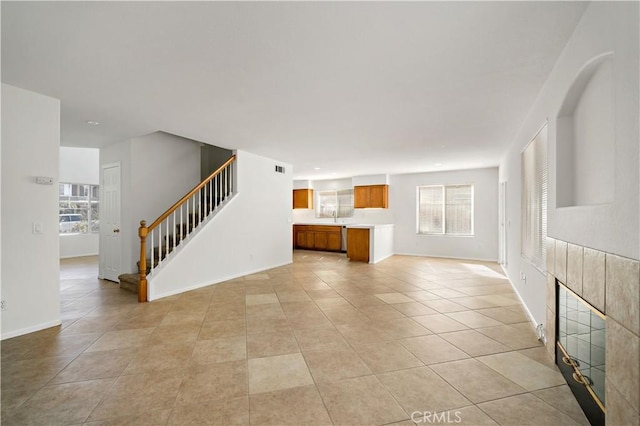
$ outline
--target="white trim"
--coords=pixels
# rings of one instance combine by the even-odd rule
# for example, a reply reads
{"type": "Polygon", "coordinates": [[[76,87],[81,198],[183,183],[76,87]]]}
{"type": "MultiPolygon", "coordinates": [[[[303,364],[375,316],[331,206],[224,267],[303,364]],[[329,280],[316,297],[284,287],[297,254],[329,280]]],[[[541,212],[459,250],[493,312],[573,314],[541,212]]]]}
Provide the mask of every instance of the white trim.
{"type": "Polygon", "coordinates": [[[435,255],[420,253],[394,253],[393,255],[405,256],[426,257],[443,259],[466,260],[473,261],[490,262],[494,262],[499,265],[496,259],[479,258],[461,257],[435,255]]]}
{"type": "Polygon", "coordinates": [[[93,253],[84,253],[76,254],[65,256],[61,256],[60,259],[65,259],[81,257],[97,256],[100,254],[97,252],[93,253]]]}
{"type": "Polygon", "coordinates": [[[0,340],[3,340],[23,335],[31,333],[53,327],[61,325],[61,319],[50,321],[32,326],[17,330],[11,331],[12,332],[3,333],[0,340]]]}
{"type": "Polygon", "coordinates": [[[148,300],[151,301],[179,294],[217,284],[234,279],[249,275],[292,264],[294,262],[290,261],[284,263],[273,265],[266,267],[248,271],[224,277],[218,278],[214,280],[196,284],[188,287],[182,287],[173,291],[157,294],[153,291],[152,280],[148,280],[148,300]]]}
{"type": "Polygon", "coordinates": [[[549,123],[549,120],[547,116],[543,122],[541,126],[540,125],[534,134],[529,140],[522,150],[520,151],[520,155],[522,155],[535,139],[549,123]]]}
{"type": "Polygon", "coordinates": [[[376,264],[384,260],[396,255],[395,253],[392,253],[379,259],[375,261],[370,261],[369,264],[376,264]]]}
{"type": "Polygon", "coordinates": [[[538,324],[535,319],[531,312],[518,291],[516,287],[510,279],[508,275],[506,270],[502,264],[500,264],[500,266],[505,274],[505,276],[507,279],[518,298],[526,313],[529,318],[529,322],[533,325],[535,331],[538,325],[538,324]]]}

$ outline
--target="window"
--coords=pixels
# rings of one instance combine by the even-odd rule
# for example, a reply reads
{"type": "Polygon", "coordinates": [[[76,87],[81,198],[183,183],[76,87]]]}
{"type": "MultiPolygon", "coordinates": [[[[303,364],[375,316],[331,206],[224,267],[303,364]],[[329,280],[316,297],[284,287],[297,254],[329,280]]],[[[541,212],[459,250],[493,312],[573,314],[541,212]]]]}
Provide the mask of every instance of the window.
{"type": "Polygon", "coordinates": [[[354,209],[353,194],[353,189],[348,189],[344,190],[340,190],[318,191],[318,199],[316,211],[316,218],[335,218],[352,217],[354,209]]]}
{"type": "Polygon", "coordinates": [[[99,232],[99,186],[95,185],[66,183],[59,183],[59,234],[89,233],[95,233],[99,232]]]}
{"type": "Polygon", "coordinates": [[[546,124],[527,146],[521,156],[522,187],[521,210],[522,217],[521,232],[521,252],[523,256],[531,261],[541,271],[546,271],[546,247],[547,225],[547,128],[546,124]]]}
{"type": "Polygon", "coordinates": [[[473,185],[434,185],[432,186],[422,186],[418,188],[418,234],[424,234],[473,235],[473,185]]]}

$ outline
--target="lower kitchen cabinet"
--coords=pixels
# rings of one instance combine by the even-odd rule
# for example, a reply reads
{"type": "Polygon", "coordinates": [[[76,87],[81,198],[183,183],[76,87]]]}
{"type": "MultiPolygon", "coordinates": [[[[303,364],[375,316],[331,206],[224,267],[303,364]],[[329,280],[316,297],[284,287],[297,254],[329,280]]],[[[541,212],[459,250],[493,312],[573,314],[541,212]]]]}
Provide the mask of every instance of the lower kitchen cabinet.
{"type": "Polygon", "coordinates": [[[341,238],[342,226],[310,225],[294,225],[293,230],[294,236],[295,248],[311,250],[332,251],[341,251],[342,236],[341,238]]]}
{"type": "Polygon", "coordinates": [[[340,232],[328,232],[327,235],[327,250],[330,251],[341,251],[342,249],[342,238],[341,233],[341,229],[340,232]]]}
{"type": "Polygon", "coordinates": [[[370,230],[361,228],[347,228],[347,257],[352,261],[360,261],[368,263],[370,259],[369,255],[370,251],[370,230]]]}

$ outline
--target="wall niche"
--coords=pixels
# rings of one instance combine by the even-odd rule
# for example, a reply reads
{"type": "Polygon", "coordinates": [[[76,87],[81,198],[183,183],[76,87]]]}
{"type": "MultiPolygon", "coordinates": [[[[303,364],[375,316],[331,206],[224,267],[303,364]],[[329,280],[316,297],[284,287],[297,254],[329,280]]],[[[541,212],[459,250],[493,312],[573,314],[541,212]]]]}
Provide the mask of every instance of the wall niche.
{"type": "Polygon", "coordinates": [[[556,122],[556,203],[557,207],[585,206],[613,203],[615,188],[615,128],[614,69],[613,52],[608,52],[592,59],[584,65],[568,91],[558,114],[556,122]]]}

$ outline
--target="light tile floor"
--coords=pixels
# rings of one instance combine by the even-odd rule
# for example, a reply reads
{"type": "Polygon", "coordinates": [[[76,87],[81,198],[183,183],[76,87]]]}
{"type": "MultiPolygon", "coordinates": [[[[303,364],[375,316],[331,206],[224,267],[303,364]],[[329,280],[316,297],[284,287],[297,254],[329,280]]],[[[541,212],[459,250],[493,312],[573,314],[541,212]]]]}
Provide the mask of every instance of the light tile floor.
{"type": "Polygon", "coordinates": [[[515,294],[496,264],[443,259],[395,256],[375,265],[349,262],[343,254],[296,251],[291,265],[145,304],[138,304],[136,296],[97,278],[96,257],[62,260],[60,278],[63,325],[2,342],[2,425],[44,424],[175,425],[186,424],[315,424],[366,425],[429,423],[532,425],[548,424],[559,425],[588,424],[563,379],[537,339],[515,294]]]}

